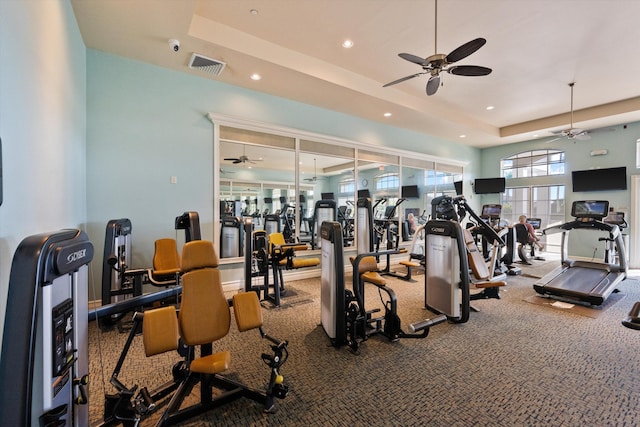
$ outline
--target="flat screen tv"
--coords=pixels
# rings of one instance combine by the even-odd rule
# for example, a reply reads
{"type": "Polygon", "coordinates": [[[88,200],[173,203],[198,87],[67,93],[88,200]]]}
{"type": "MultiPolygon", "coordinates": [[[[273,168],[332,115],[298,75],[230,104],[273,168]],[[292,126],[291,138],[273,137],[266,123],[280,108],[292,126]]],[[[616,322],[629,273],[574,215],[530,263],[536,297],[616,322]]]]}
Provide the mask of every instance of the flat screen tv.
{"type": "Polygon", "coordinates": [[[463,181],[456,181],[454,182],[454,186],[456,193],[456,195],[463,195],[463,181]]]}
{"type": "Polygon", "coordinates": [[[475,194],[486,194],[501,193],[505,191],[506,186],[506,182],[505,178],[481,178],[475,179],[474,186],[474,190],[475,194]]]}
{"type": "Polygon", "coordinates": [[[419,196],[419,189],[417,185],[410,185],[406,186],[402,186],[401,189],[401,197],[406,199],[409,198],[418,198],[419,196]]]}
{"type": "Polygon", "coordinates": [[[615,167],[613,168],[608,168],[572,171],[572,180],[573,192],[603,191],[620,190],[627,190],[627,182],[626,167],[615,167]]]}
{"type": "Polygon", "coordinates": [[[273,203],[273,199],[270,197],[265,197],[264,199],[264,203],[266,204],[270,204],[273,203]]]}
{"type": "Polygon", "coordinates": [[[369,189],[360,189],[362,190],[358,190],[357,193],[358,198],[369,198],[371,197],[369,189]]]}
{"type": "Polygon", "coordinates": [[[321,196],[322,200],[334,200],[334,193],[332,192],[328,193],[321,193],[321,196]]]}
{"type": "Polygon", "coordinates": [[[574,201],[572,205],[571,216],[578,218],[586,218],[601,219],[607,216],[609,208],[609,204],[608,201],[598,200],[588,200],[584,201],[574,201]]]}

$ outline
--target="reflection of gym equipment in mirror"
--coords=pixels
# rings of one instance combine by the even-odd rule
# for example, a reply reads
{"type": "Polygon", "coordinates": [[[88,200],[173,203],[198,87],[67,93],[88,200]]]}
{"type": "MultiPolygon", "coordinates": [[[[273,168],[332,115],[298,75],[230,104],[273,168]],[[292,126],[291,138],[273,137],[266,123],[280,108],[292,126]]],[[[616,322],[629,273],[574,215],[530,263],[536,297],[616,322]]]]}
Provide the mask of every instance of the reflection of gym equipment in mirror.
{"type": "Polygon", "coordinates": [[[297,257],[298,253],[312,248],[307,243],[297,243],[291,244],[286,242],[283,234],[278,232],[267,234],[267,230],[253,230],[252,218],[245,218],[244,225],[246,251],[245,252],[245,268],[244,273],[245,291],[253,291],[264,301],[272,302],[277,308],[281,303],[281,298],[287,294],[284,285],[283,270],[287,270],[314,267],[320,264],[320,259],[316,257],[297,257]],[[262,279],[260,283],[253,284],[258,278],[262,279]],[[274,279],[270,280],[270,270],[274,279]]]}
{"type": "Polygon", "coordinates": [[[620,227],[616,224],[602,222],[608,213],[608,201],[595,200],[573,202],[571,214],[575,220],[559,225],[547,228],[542,232],[546,235],[557,233],[562,233],[561,244],[561,263],[557,268],[536,282],[533,286],[537,293],[553,298],[568,300],[572,302],[588,305],[601,305],[613,292],[618,292],[617,287],[627,276],[627,268],[626,251],[620,227]],[[609,253],[605,255],[606,260],[600,261],[576,259],[569,258],[568,253],[569,232],[573,230],[582,230],[593,231],[608,234],[604,243],[615,245],[615,251],[620,255],[613,259],[609,253]]]}
{"type": "Polygon", "coordinates": [[[344,280],[345,275],[343,258],[344,258],[341,226],[339,222],[327,221],[321,225],[322,247],[321,292],[321,323],[333,346],[348,345],[356,354],[362,342],[379,333],[393,342],[403,338],[424,338],[428,335],[430,327],[446,320],[446,316],[438,316],[412,323],[409,327],[409,332],[403,332],[397,310],[397,300],[395,292],[386,285],[386,281],[377,272],[375,253],[363,253],[352,259],[353,273],[352,290],[345,289],[344,280]],[[365,308],[365,283],[373,284],[378,290],[384,310],[384,316],[374,317],[381,309],[377,308],[369,310],[365,308]]]}
{"type": "Polygon", "coordinates": [[[470,300],[492,298],[500,299],[499,288],[506,285],[506,274],[495,268],[499,261],[498,254],[504,243],[493,227],[477,215],[466,202],[464,195],[453,198],[449,196],[440,196],[432,200],[432,218],[425,226],[426,235],[425,240],[426,262],[425,271],[425,306],[439,313],[444,314],[451,320],[457,323],[463,323],[468,321],[471,308],[470,300]],[[480,252],[470,231],[462,228],[461,223],[467,214],[476,221],[477,225],[483,228],[483,232],[492,243],[492,254],[488,265],[480,252]]]}

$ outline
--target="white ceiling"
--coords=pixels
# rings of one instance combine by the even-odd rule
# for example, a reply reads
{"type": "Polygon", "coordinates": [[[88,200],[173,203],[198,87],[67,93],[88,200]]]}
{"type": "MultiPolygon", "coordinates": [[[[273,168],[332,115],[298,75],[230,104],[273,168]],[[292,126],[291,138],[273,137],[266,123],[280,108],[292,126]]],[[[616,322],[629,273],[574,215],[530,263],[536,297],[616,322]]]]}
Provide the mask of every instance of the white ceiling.
{"type": "Polygon", "coordinates": [[[640,120],[640,55],[637,46],[640,40],[640,0],[442,0],[438,1],[437,53],[435,49],[435,0],[71,0],[86,47],[101,51],[361,117],[422,132],[476,147],[487,147],[540,137],[551,138],[552,132],[570,128],[570,82],[574,82],[574,127],[591,130],[640,120]],[[428,76],[421,76],[383,89],[382,84],[422,71],[420,67],[396,56],[402,51],[422,57],[449,52],[478,36],[487,39],[487,45],[455,65],[479,65],[494,69],[490,76],[472,77],[443,74],[443,85],[435,95],[428,97],[424,91],[428,76]],[[187,67],[193,52],[227,63],[220,76],[212,76],[187,67]],[[180,40],[180,51],[170,51],[168,39],[180,40]],[[355,42],[350,50],[340,46],[345,37],[355,42]],[[249,78],[253,72],[263,77],[257,83],[249,78]]]}

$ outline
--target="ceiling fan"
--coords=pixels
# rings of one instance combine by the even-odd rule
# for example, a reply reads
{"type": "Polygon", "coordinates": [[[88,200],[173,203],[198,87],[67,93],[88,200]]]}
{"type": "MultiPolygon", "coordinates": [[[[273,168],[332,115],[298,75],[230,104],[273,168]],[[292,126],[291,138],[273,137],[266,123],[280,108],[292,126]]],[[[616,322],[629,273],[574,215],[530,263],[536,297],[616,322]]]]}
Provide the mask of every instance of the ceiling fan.
{"type": "MultiPolygon", "coordinates": [[[[430,76],[426,86],[426,92],[429,96],[436,93],[440,85],[440,73],[444,71],[454,75],[469,76],[484,76],[490,74],[492,70],[486,67],[470,65],[448,66],[459,61],[474,53],[486,43],[486,39],[482,38],[477,38],[458,47],[447,55],[436,53],[424,59],[415,55],[407,53],[400,53],[399,56],[403,59],[421,66],[424,71],[404,77],[383,85],[384,88],[416,77],[425,74],[429,74],[430,76]]],[[[435,0],[435,52],[437,52],[437,0],[435,0]]]]}
{"type": "Polygon", "coordinates": [[[571,89],[571,110],[570,127],[559,132],[559,137],[547,141],[547,143],[550,143],[566,137],[567,139],[575,141],[578,140],[587,140],[591,139],[591,137],[588,132],[588,131],[576,128],[573,127],[573,94],[575,82],[572,82],[568,84],[571,89]]]}
{"type": "Polygon", "coordinates": [[[224,158],[225,161],[230,161],[234,164],[246,163],[246,162],[254,164],[258,161],[262,161],[262,159],[251,159],[247,156],[246,155],[246,146],[243,146],[243,153],[241,156],[233,158],[224,158]]]}
{"type": "Polygon", "coordinates": [[[314,176],[310,178],[305,178],[304,180],[308,182],[317,182],[319,178],[318,179],[316,168],[316,158],[314,158],[314,176]]]}

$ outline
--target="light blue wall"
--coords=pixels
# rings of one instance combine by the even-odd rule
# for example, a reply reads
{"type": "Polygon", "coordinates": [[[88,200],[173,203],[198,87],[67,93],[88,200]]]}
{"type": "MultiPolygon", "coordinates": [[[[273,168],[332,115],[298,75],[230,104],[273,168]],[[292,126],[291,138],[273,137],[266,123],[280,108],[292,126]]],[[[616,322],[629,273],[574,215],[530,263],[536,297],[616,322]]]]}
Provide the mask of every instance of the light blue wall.
{"type": "Polygon", "coordinates": [[[612,127],[613,131],[606,131],[594,132],[590,140],[573,142],[564,139],[549,143],[545,143],[549,138],[501,146],[482,150],[481,157],[481,165],[482,177],[495,177],[500,176],[500,160],[516,153],[538,149],[558,149],[566,152],[566,172],[564,176],[559,176],[511,180],[507,182],[507,186],[518,186],[554,184],[564,184],[567,190],[566,207],[566,219],[570,218],[571,203],[576,200],[595,199],[604,199],[610,201],[610,205],[620,210],[629,210],[631,201],[630,176],[640,173],[636,166],[636,140],[640,138],[640,123],[632,123],[625,126],[618,126],[612,127]],[[589,192],[572,193],[571,171],[598,168],[620,167],[625,165],[627,169],[627,191],[589,192]],[[602,156],[591,156],[589,152],[600,149],[607,149],[609,154],[602,156]]]}
{"type": "Polygon", "coordinates": [[[206,79],[160,68],[89,49],[87,53],[88,105],[87,207],[90,237],[97,247],[96,258],[101,258],[107,220],[124,217],[131,219],[133,227],[133,267],[150,267],[154,241],[159,238],[175,236],[173,222],[176,216],[188,210],[198,210],[204,238],[212,239],[213,225],[213,127],[204,115],[210,112],[293,128],[381,146],[387,146],[470,162],[466,172],[472,175],[479,173],[480,150],[440,140],[421,134],[369,121],[206,79]],[[178,176],[178,185],[170,185],[170,176],[178,176]]]}
{"type": "MultiPolygon", "coordinates": [[[[481,156],[482,177],[500,177],[500,160],[516,153],[538,149],[558,149],[566,152],[566,172],[564,176],[513,179],[507,182],[507,187],[554,184],[564,184],[566,189],[565,210],[565,220],[569,221],[572,203],[577,200],[608,200],[611,207],[630,215],[631,199],[630,176],[640,173],[636,166],[636,140],[640,138],[640,122],[612,127],[610,131],[605,130],[593,133],[590,140],[573,142],[563,139],[548,143],[549,138],[507,145],[483,150],[481,156]],[[571,171],[598,168],[627,167],[627,190],[572,193],[571,171]],[[592,150],[608,149],[608,154],[603,156],[590,156],[592,150]]],[[[579,233],[575,232],[570,235],[569,255],[602,258],[604,254],[604,244],[598,241],[594,233],[579,233]]],[[[488,203],[499,203],[499,195],[492,195],[483,199],[488,203]]],[[[638,222],[634,219],[626,217],[631,228],[638,222]]]]}
{"type": "Polygon", "coordinates": [[[4,199],[0,212],[0,325],[4,324],[4,317],[11,264],[14,251],[22,240],[31,235],[67,228],[84,227],[86,216],[85,140],[86,136],[86,51],[70,3],[65,0],[35,1],[14,0],[1,0],[0,5],[0,135],[2,139],[4,199]]]}

